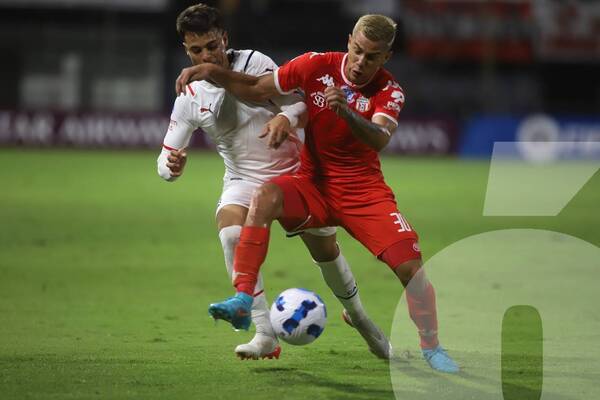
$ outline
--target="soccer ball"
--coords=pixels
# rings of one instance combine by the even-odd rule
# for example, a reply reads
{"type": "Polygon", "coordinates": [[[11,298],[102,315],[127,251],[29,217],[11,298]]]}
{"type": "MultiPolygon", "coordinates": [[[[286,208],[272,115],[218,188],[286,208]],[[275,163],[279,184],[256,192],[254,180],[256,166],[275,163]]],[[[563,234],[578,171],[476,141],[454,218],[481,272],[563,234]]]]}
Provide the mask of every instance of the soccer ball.
{"type": "Polygon", "coordinates": [[[323,301],[316,293],[305,289],[297,288],[292,288],[284,291],[277,297],[271,308],[270,315],[271,323],[275,332],[279,338],[288,343],[294,345],[305,345],[310,343],[320,336],[325,327],[327,318],[326,307],[323,301]]]}

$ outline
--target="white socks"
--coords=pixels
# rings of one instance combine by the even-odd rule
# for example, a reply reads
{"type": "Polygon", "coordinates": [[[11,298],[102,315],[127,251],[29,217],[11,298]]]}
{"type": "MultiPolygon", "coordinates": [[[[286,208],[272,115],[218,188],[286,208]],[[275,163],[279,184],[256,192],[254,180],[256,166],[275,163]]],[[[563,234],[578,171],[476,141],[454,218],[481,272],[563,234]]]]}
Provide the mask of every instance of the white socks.
{"type": "MultiPolygon", "coordinates": [[[[254,293],[254,299],[251,311],[251,316],[256,328],[256,334],[263,334],[275,337],[270,321],[269,309],[265,295],[263,291],[264,289],[263,282],[261,274],[259,274],[254,293]]],[[[231,225],[220,230],[219,235],[223,250],[226,267],[230,280],[232,276],[235,248],[238,244],[242,227],[239,225],[231,225]]]]}
{"type": "Polygon", "coordinates": [[[358,290],[354,277],[345,258],[340,252],[339,256],[335,260],[324,262],[315,262],[320,268],[325,281],[334,294],[339,300],[347,311],[352,320],[357,320],[366,318],[366,314],[359,297],[358,290]]]}

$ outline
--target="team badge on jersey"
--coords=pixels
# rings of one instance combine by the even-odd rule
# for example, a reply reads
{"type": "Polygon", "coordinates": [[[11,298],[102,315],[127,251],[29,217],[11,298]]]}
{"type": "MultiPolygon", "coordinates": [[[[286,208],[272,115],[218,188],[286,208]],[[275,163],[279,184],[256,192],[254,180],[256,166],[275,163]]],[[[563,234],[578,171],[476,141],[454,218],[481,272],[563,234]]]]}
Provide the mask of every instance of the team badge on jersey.
{"type": "Polygon", "coordinates": [[[370,107],[370,103],[369,99],[363,96],[360,96],[356,101],[356,109],[360,112],[364,112],[368,111],[370,107]]]}
{"type": "Polygon", "coordinates": [[[346,85],[345,85],[340,88],[344,91],[344,92],[346,96],[346,100],[348,104],[352,104],[355,100],[356,93],[353,91],[352,91],[350,87],[346,85]]]}

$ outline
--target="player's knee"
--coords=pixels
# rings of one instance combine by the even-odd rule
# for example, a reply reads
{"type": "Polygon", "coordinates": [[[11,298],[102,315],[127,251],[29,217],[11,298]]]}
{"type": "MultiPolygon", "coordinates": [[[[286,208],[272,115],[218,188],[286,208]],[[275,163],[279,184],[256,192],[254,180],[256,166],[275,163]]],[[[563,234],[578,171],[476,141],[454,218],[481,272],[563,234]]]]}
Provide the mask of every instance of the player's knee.
{"type": "Polygon", "coordinates": [[[408,286],[412,279],[417,276],[421,268],[422,263],[420,259],[414,259],[402,263],[396,266],[393,270],[396,275],[405,287],[408,286]]]}
{"type": "Polygon", "coordinates": [[[219,232],[219,238],[221,242],[222,246],[224,250],[229,250],[234,249],[237,244],[238,244],[242,227],[239,225],[233,225],[222,228],[219,232]]]}
{"type": "Polygon", "coordinates": [[[278,217],[283,206],[283,194],[279,186],[271,183],[267,183],[260,186],[253,194],[250,207],[249,214],[250,218],[258,218],[272,220],[278,217]]]}
{"type": "Polygon", "coordinates": [[[335,260],[339,256],[340,252],[339,246],[338,246],[335,235],[328,237],[321,237],[305,233],[302,238],[308,249],[313,259],[317,262],[329,262],[335,260]]]}
{"type": "Polygon", "coordinates": [[[339,256],[340,252],[339,248],[336,244],[325,247],[319,248],[316,252],[312,253],[313,259],[318,262],[326,262],[333,261],[339,256]]]}

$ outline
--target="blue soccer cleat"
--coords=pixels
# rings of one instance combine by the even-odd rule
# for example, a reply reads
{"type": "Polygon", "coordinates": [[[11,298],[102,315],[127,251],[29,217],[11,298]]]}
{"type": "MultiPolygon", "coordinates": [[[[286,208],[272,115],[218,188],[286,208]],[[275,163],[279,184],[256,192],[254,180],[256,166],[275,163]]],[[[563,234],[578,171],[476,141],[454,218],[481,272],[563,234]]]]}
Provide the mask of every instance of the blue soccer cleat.
{"type": "Polygon", "coordinates": [[[435,349],[423,349],[422,352],[425,359],[428,363],[430,367],[437,371],[447,373],[458,373],[460,369],[459,367],[446,352],[442,347],[438,345],[435,349]]]}
{"type": "Polygon", "coordinates": [[[220,303],[214,303],[209,306],[208,312],[215,320],[220,319],[230,322],[235,329],[239,329],[248,330],[251,324],[251,308],[253,301],[253,297],[243,292],[239,292],[233,297],[231,297],[220,303]]]}

